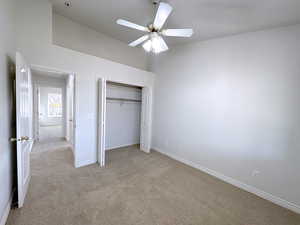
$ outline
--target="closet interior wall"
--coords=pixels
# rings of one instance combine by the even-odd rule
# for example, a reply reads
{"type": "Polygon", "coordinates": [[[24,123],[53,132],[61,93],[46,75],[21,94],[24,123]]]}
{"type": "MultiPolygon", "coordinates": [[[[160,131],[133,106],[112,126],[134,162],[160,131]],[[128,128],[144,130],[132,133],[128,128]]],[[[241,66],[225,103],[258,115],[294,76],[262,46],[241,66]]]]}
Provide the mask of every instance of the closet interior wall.
{"type": "Polygon", "coordinates": [[[106,119],[105,134],[106,132],[105,141],[105,149],[109,150],[132,145],[138,144],[140,143],[141,121],[141,117],[142,89],[138,87],[109,82],[107,82],[106,91],[106,119]]]}

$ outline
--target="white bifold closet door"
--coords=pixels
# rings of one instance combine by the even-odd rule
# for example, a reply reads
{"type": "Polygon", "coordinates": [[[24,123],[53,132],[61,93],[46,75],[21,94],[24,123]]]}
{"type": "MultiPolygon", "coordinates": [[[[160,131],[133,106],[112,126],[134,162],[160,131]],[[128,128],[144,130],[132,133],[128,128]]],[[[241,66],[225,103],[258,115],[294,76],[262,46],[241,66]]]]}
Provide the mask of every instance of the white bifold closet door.
{"type": "Polygon", "coordinates": [[[151,113],[152,107],[151,109],[152,101],[152,93],[150,88],[148,87],[143,87],[142,92],[142,103],[141,122],[141,126],[140,145],[140,149],[145,152],[149,153],[151,149],[151,122],[152,124],[151,117],[151,113]]]}
{"type": "Polygon", "coordinates": [[[106,80],[104,79],[99,79],[98,88],[99,92],[98,107],[99,105],[98,112],[98,149],[98,162],[101,168],[105,166],[105,124],[106,104],[106,80]]]}

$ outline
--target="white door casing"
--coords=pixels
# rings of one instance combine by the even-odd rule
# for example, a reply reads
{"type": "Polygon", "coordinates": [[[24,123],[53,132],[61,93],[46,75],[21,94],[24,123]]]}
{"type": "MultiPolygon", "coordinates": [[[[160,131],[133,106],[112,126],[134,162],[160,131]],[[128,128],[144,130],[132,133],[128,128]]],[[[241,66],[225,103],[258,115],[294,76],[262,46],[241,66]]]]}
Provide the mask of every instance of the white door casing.
{"type": "Polygon", "coordinates": [[[65,113],[66,119],[65,117],[66,121],[65,119],[66,126],[66,130],[65,137],[66,141],[70,142],[70,131],[71,133],[69,122],[70,124],[70,104],[71,106],[70,101],[70,77],[68,77],[66,85],[66,89],[65,104],[66,102],[65,107],[65,113]]]}
{"type": "Polygon", "coordinates": [[[74,144],[74,117],[75,119],[74,112],[75,112],[74,108],[75,90],[74,92],[75,84],[75,78],[73,74],[71,74],[70,76],[69,74],[68,81],[66,91],[66,124],[67,122],[66,129],[66,138],[73,146],[74,144]]]}
{"type": "Polygon", "coordinates": [[[101,168],[105,166],[105,124],[106,104],[106,80],[102,78],[98,80],[98,93],[99,91],[98,98],[98,162],[101,168]]]}
{"type": "Polygon", "coordinates": [[[70,75],[71,83],[70,81],[71,87],[71,89],[70,94],[71,92],[70,101],[70,111],[71,109],[70,115],[69,128],[71,132],[70,133],[70,141],[73,146],[74,149],[75,145],[75,77],[74,75],[70,75]]]}
{"type": "MultiPolygon", "coordinates": [[[[152,110],[152,87],[143,87],[142,92],[142,102],[141,119],[140,142],[140,150],[150,154],[151,146],[151,140],[152,110]]],[[[98,140],[98,162],[101,168],[105,166],[105,137],[106,103],[106,80],[102,78],[98,80],[98,140]]]]}
{"type": "Polygon", "coordinates": [[[33,95],[31,75],[30,67],[29,67],[20,53],[16,53],[16,109],[17,135],[16,139],[17,143],[17,162],[18,196],[18,206],[19,208],[23,206],[26,195],[28,188],[31,175],[30,172],[30,154],[33,144],[33,128],[32,130],[33,122],[33,95]]]}
{"type": "Polygon", "coordinates": [[[151,117],[152,111],[152,89],[149,87],[143,87],[142,92],[142,102],[141,121],[141,126],[140,145],[140,149],[145,152],[150,153],[151,147],[151,133],[152,115],[151,117]]]}
{"type": "Polygon", "coordinates": [[[35,141],[39,141],[39,108],[39,97],[40,99],[39,93],[40,91],[38,86],[34,84],[33,85],[33,136],[35,141]]]}
{"type": "Polygon", "coordinates": [[[75,163],[76,161],[76,110],[77,105],[76,96],[76,79],[75,74],[72,74],[73,80],[72,84],[73,84],[72,107],[72,114],[73,118],[72,127],[72,142],[74,158],[74,164],[77,164],[75,163]]]}

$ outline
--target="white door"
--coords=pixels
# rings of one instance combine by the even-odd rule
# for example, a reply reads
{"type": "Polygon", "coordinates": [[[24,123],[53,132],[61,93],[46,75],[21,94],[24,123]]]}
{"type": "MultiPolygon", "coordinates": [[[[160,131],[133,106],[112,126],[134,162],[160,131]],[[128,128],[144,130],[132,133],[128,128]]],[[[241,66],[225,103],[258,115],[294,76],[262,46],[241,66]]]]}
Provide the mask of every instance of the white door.
{"type": "Polygon", "coordinates": [[[100,79],[99,82],[98,87],[99,91],[98,104],[98,162],[101,168],[105,166],[105,124],[106,104],[106,80],[104,79],[100,79]]]}
{"type": "Polygon", "coordinates": [[[141,126],[140,145],[140,149],[145,152],[149,153],[151,148],[151,127],[152,121],[151,123],[152,116],[151,118],[152,106],[152,92],[150,88],[148,87],[144,87],[142,90],[142,103],[141,122],[141,126]]]}
{"type": "Polygon", "coordinates": [[[30,69],[21,54],[17,53],[16,56],[16,110],[17,132],[17,137],[13,140],[17,141],[17,168],[18,190],[18,206],[19,208],[23,206],[24,201],[27,191],[30,179],[30,154],[33,144],[33,134],[32,130],[33,122],[32,118],[33,116],[33,112],[32,103],[33,99],[31,73],[30,69]]]}

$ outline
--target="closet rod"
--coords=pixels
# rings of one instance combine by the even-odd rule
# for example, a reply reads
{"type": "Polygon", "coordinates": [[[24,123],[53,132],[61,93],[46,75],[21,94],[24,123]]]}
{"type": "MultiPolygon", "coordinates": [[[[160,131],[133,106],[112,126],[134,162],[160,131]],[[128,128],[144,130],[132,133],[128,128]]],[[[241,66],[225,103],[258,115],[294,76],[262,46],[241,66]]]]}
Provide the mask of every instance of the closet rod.
{"type": "Polygon", "coordinates": [[[137,102],[141,102],[141,100],[132,99],[120,98],[114,98],[108,97],[105,99],[109,100],[122,101],[137,102]]]}

